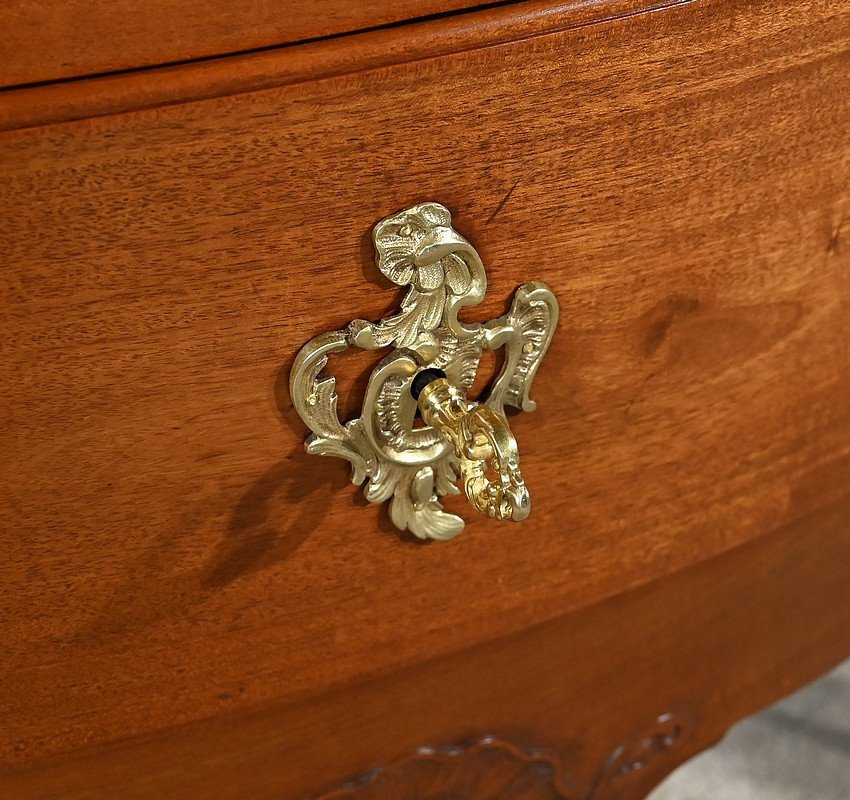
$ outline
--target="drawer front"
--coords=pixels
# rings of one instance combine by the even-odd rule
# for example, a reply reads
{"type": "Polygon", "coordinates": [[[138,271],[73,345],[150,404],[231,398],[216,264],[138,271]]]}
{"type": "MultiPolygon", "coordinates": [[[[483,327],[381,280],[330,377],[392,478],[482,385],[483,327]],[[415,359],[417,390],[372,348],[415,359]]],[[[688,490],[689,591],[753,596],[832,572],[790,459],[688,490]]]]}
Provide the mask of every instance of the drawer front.
{"type": "MultiPolygon", "coordinates": [[[[850,477],[849,251],[843,240],[850,179],[846,3],[796,2],[779,12],[770,3],[717,1],[575,23],[565,10],[546,35],[414,61],[389,53],[386,65],[249,92],[194,99],[204,67],[185,66],[187,96],[175,103],[3,132],[0,208],[3,229],[3,410],[0,512],[5,558],[3,696],[11,699],[0,734],[6,763],[19,766],[78,748],[308,695],[513,634],[738,547],[841,498],[850,477]],[[455,227],[475,244],[488,271],[488,293],[469,319],[497,317],[520,282],[543,279],[560,298],[561,323],[533,387],[540,410],[511,419],[535,505],[530,519],[516,527],[473,518],[457,541],[422,545],[398,534],[382,508],[366,506],[342,462],[304,453],[305,430],[288,397],[287,380],[295,353],[311,336],[396,309],[399,293],[375,268],[368,232],[378,218],[428,199],[451,208],[455,227]]],[[[342,414],[356,414],[374,352],[334,360],[342,414]]],[[[174,79],[168,70],[145,76],[153,95],[174,79]]],[[[121,77],[84,89],[121,95],[121,77]]],[[[69,110],[83,90],[63,86],[69,110]]]]}
{"type": "Polygon", "coordinates": [[[476,6],[475,0],[407,0],[403,3],[356,0],[311,0],[305,3],[286,0],[272,4],[261,0],[150,0],[143,5],[124,0],[109,3],[81,2],[73,0],[21,0],[0,6],[0,87],[26,85],[165,64],[170,64],[290,44],[389,25],[426,16],[456,12],[476,6]]]}

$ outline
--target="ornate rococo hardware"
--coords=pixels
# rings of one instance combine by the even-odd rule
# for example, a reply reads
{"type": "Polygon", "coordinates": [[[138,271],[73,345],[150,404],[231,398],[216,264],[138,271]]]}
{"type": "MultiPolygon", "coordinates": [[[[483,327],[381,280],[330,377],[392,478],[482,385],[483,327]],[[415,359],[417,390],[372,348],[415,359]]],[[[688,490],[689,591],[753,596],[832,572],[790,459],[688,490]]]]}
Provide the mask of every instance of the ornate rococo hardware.
{"type": "Polygon", "coordinates": [[[504,414],[505,405],[531,412],[537,405],[528,397],[532,380],[551,340],[558,318],[558,302],[544,283],[525,283],[517,289],[508,314],[485,323],[464,323],[457,318],[461,308],[481,303],[487,284],[483,265],[473,246],[452,228],[450,211],[438,203],[428,201],[380,221],[372,231],[379,270],[396,284],[409,287],[398,314],[374,323],[356,319],[344,329],[321,334],[306,344],[297,355],[289,378],[292,403],[312,433],[304,445],[309,453],[342,457],[352,463],[352,483],[363,484],[365,497],[376,504],[390,499],[390,515],[394,525],[423,539],[449,540],[462,531],[464,520],[443,510],[438,498],[459,491],[454,483],[459,479],[476,512],[498,519],[522,520],[528,516],[531,502],[520,472],[517,446],[504,414]],[[320,376],[329,356],[350,348],[393,349],[378,363],[368,382],[361,416],[342,425],[337,415],[334,377],[320,376]],[[483,350],[505,347],[504,365],[483,403],[471,403],[465,395],[473,384],[483,350]],[[419,410],[426,427],[413,425],[419,410]]]}

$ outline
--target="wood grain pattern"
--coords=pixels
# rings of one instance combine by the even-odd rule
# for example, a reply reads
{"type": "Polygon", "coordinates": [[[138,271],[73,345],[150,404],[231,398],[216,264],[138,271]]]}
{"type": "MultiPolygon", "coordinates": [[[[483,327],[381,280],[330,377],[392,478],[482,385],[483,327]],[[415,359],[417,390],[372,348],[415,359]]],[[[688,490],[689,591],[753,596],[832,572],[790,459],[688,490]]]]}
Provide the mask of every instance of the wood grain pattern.
{"type": "Polygon", "coordinates": [[[142,4],[128,0],[18,0],[0,5],[0,87],[43,82],[220,55],[324,37],[472,7],[477,0],[406,0],[402,3],[355,0],[312,0],[305,2],[258,0],[149,0],[142,4]]]}
{"type": "MultiPolygon", "coordinates": [[[[800,535],[817,535],[803,520],[846,497],[850,481],[850,274],[845,236],[850,183],[847,2],[796,0],[778,9],[763,0],[713,0],[563,30],[520,41],[255,91],[4,133],[1,137],[2,312],[0,518],[4,554],[1,760],[7,769],[221,715],[258,713],[477,645],[483,659],[494,641],[565,615],[560,653],[570,662],[578,627],[610,618],[580,610],[791,526],[800,535]],[[536,510],[528,524],[505,528],[477,520],[450,546],[421,546],[397,537],[385,516],[359,502],[342,463],[308,456],[285,390],[291,359],[306,338],[357,317],[377,318],[399,300],[371,263],[368,229],[386,213],[432,197],[451,207],[457,229],[475,241],[488,269],[489,292],[475,316],[492,318],[523,279],[543,279],[559,294],[563,322],[535,386],[541,409],[517,419],[515,428],[536,510]]],[[[344,777],[379,761],[376,719],[338,720],[343,700],[329,718],[280,716],[304,742],[272,737],[291,772],[252,778],[260,791],[308,789],[319,758],[344,777]],[[294,758],[317,740],[328,743],[300,774],[294,758]]],[[[787,689],[850,650],[841,610],[832,606],[809,630],[795,622],[785,643],[766,633],[732,664],[750,689],[764,651],[795,665],[787,689]],[[810,635],[821,649],[802,658],[810,635]]],[[[669,694],[711,702],[689,678],[667,684],[645,676],[613,695],[649,720],[669,708],[669,694]]],[[[95,781],[149,752],[164,766],[137,789],[180,784],[177,754],[195,753],[221,720],[169,756],[152,744],[88,767],[95,781]]],[[[822,597],[840,597],[835,565],[846,563],[846,513],[805,569],[821,570],[822,597]]],[[[599,727],[583,708],[575,727],[598,750],[588,763],[631,731],[599,727]]],[[[435,708],[430,722],[396,743],[405,750],[447,735],[445,712],[435,708]]],[[[623,652],[653,660],[653,615],[646,611],[623,652]]],[[[373,363],[367,353],[338,367],[355,394],[373,363]]],[[[683,655],[678,673],[710,669],[683,655]]],[[[484,716],[458,736],[493,730],[484,716]]],[[[555,708],[535,725],[526,730],[553,730],[555,708]]],[[[517,698],[502,721],[515,726],[522,701],[517,698]]],[[[684,638],[689,651],[724,642],[684,638]]],[[[562,715],[579,700],[572,693],[556,709],[562,715]]],[[[757,605],[742,627],[770,610],[757,605]]],[[[735,699],[738,713],[759,695],[735,699]]],[[[543,688],[527,702],[546,705],[543,688]]]]}
{"type": "Polygon", "coordinates": [[[519,4],[499,6],[474,13],[450,16],[443,19],[348,37],[335,38],[262,52],[84,80],[50,84],[0,93],[0,130],[59,122],[265,89],[353,73],[512,43],[556,32],[574,30],[675,8],[697,0],[599,0],[595,3],[576,0],[556,4],[548,0],[528,0],[519,4]]]}
{"type": "MultiPolygon", "coordinates": [[[[151,797],[290,800],[325,795],[389,762],[411,763],[408,754],[425,744],[440,746],[495,733],[528,748],[543,747],[559,788],[593,800],[639,800],[677,764],[722,736],[731,723],[819,675],[847,654],[850,634],[850,583],[846,579],[846,558],[850,543],[850,501],[846,498],[775,532],[660,580],[510,636],[370,680],[356,681],[327,694],[218,716],[138,739],[96,746],[0,776],[0,792],[17,800],[83,800],[120,795],[124,800],[147,800],[151,797]],[[675,747],[657,750],[642,768],[619,773],[604,764],[622,746],[629,753],[660,710],[676,712],[692,721],[675,747]]],[[[397,786],[381,800],[406,800],[419,796],[397,786]]],[[[483,775],[479,790],[494,788],[483,775]]],[[[553,776],[543,772],[544,789],[553,776]]]]}

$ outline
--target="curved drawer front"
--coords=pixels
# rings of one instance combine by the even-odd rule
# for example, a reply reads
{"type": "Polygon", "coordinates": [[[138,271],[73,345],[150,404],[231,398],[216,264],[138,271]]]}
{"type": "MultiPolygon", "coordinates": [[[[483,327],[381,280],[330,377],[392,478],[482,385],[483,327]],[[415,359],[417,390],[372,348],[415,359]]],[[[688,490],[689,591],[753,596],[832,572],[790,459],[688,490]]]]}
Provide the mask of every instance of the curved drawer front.
{"type": "MultiPolygon", "coordinates": [[[[383,67],[373,66],[254,91],[193,100],[206,66],[185,66],[187,96],[180,101],[0,134],[4,271],[0,524],[6,535],[4,613],[15,620],[4,640],[4,692],[13,699],[0,734],[9,764],[325,689],[517,632],[710,558],[806,516],[841,496],[850,478],[850,387],[848,251],[842,226],[849,211],[847,8],[841,3],[795,2],[779,13],[770,3],[717,1],[597,20],[553,14],[550,34],[405,61],[403,28],[383,67]],[[560,301],[560,324],[533,388],[540,409],[510,419],[535,507],[528,521],[515,528],[468,516],[465,534],[446,545],[424,545],[398,532],[383,509],[365,505],[341,461],[311,457],[302,448],[307,431],[291,403],[287,383],[294,355],[306,340],[356,319],[379,320],[396,310],[401,295],[375,267],[369,233],[376,219],[431,198],[446,206],[487,265],[487,297],[460,317],[486,321],[504,313],[513,290],[528,280],[545,281],[560,301]]],[[[364,351],[332,359],[343,418],[355,416],[379,353],[364,351]]],[[[50,89],[71,108],[83,92],[121,93],[132,76],[50,89]]],[[[174,70],[145,76],[153,95],[174,81],[174,70]]],[[[360,44],[340,39],[333,59],[360,44]]]]}
{"type": "Polygon", "coordinates": [[[142,6],[125,0],[109,3],[83,3],[72,0],[22,0],[0,7],[0,29],[5,33],[0,42],[0,87],[17,86],[188,61],[279,46],[395,24],[417,18],[460,11],[476,6],[475,0],[407,0],[403,3],[350,0],[319,0],[305,3],[286,0],[272,4],[259,0],[208,0],[200,1],[152,0],[142,6]]]}

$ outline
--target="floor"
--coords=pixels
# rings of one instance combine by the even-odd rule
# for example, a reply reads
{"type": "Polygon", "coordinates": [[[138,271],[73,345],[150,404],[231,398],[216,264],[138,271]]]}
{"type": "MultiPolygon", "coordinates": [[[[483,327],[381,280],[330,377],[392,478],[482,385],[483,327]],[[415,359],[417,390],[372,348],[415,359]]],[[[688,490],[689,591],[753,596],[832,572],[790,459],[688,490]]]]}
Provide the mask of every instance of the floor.
{"type": "Polygon", "coordinates": [[[675,771],[647,800],[850,800],[850,661],[832,673],[776,705],[734,727],[719,745],[675,771]]]}

